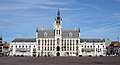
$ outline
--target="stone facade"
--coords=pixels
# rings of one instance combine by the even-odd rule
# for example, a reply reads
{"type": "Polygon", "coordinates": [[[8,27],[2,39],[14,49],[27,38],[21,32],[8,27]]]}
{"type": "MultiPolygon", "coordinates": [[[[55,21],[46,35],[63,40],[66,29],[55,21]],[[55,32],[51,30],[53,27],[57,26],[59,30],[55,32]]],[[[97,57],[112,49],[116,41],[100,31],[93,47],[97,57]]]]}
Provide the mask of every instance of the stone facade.
{"type": "Polygon", "coordinates": [[[70,29],[63,29],[62,26],[62,18],[60,16],[60,12],[58,9],[57,16],[54,21],[54,23],[52,29],[37,28],[36,31],[36,38],[34,39],[17,39],[13,40],[10,46],[11,51],[11,55],[18,55],[35,56],[87,56],[91,55],[92,56],[98,56],[102,55],[104,56],[106,50],[105,47],[106,49],[105,41],[101,39],[84,39],[80,38],[80,28],[70,29]]]}

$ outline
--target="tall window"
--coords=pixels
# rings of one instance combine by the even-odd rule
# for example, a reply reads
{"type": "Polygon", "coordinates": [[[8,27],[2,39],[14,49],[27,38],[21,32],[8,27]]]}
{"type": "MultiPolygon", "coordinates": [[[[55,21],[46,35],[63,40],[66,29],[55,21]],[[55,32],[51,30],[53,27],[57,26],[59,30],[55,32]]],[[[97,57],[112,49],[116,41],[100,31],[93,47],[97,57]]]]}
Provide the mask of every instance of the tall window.
{"type": "Polygon", "coordinates": [[[42,45],[44,42],[44,40],[42,40],[42,45]]]}
{"type": "Polygon", "coordinates": [[[40,45],[40,40],[38,40],[38,45],[40,45]]]}
{"type": "Polygon", "coordinates": [[[60,34],[60,29],[59,31],[59,36],[60,34]]]}
{"type": "Polygon", "coordinates": [[[64,40],[64,46],[66,52],[66,40],[64,40]]]}
{"type": "Polygon", "coordinates": [[[58,30],[56,30],[56,34],[58,35],[58,30]]]}
{"type": "Polygon", "coordinates": [[[52,41],[51,39],[50,45],[52,45],[52,41]]]}
{"type": "Polygon", "coordinates": [[[45,39],[45,43],[46,45],[46,41],[45,39]]]}
{"type": "Polygon", "coordinates": [[[19,48],[21,47],[20,45],[19,48]]]}
{"type": "Polygon", "coordinates": [[[54,31],[54,36],[55,34],[55,29],[54,31]]]}
{"type": "Polygon", "coordinates": [[[38,46],[38,50],[40,50],[40,46],[38,46]]]}
{"type": "Polygon", "coordinates": [[[57,44],[59,45],[60,40],[61,39],[57,38],[57,44]]]}
{"type": "Polygon", "coordinates": [[[67,44],[69,44],[69,40],[67,40],[67,44]]]}
{"type": "Polygon", "coordinates": [[[24,45],[21,47],[24,48],[24,45]]]}
{"type": "Polygon", "coordinates": [[[66,44],[66,40],[64,40],[65,46],[66,44]]]}
{"type": "Polygon", "coordinates": [[[78,40],[76,40],[77,45],[78,44],[78,40]]]}
{"type": "Polygon", "coordinates": [[[70,44],[72,44],[72,40],[70,40],[70,44]]]}
{"type": "Polygon", "coordinates": [[[73,43],[74,45],[74,41],[73,39],[73,43]]]}

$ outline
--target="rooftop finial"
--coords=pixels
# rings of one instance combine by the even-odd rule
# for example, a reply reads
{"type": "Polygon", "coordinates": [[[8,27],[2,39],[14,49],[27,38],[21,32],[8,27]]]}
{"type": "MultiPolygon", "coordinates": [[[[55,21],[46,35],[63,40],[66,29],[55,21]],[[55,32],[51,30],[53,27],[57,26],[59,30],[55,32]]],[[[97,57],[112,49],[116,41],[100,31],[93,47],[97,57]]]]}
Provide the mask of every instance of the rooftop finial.
{"type": "Polygon", "coordinates": [[[60,15],[60,12],[58,8],[57,16],[58,15],[60,15]]]}
{"type": "Polygon", "coordinates": [[[36,32],[38,32],[38,26],[36,29],[36,32]]]}

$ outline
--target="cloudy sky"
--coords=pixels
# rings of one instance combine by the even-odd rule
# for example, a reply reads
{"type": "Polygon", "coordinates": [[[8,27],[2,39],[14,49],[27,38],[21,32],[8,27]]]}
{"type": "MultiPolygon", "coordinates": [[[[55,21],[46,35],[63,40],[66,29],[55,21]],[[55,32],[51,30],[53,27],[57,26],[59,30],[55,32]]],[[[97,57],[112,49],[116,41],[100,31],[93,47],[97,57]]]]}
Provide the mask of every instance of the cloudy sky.
{"type": "Polygon", "coordinates": [[[2,35],[5,41],[10,42],[14,39],[17,38],[34,38],[35,36],[35,29],[38,27],[43,27],[51,29],[55,18],[56,17],[56,13],[58,8],[60,9],[61,16],[63,20],[63,28],[65,29],[69,29],[77,27],[81,29],[81,37],[84,38],[109,38],[113,40],[117,40],[117,36],[120,36],[120,0],[0,0],[0,35],[2,35]]]}

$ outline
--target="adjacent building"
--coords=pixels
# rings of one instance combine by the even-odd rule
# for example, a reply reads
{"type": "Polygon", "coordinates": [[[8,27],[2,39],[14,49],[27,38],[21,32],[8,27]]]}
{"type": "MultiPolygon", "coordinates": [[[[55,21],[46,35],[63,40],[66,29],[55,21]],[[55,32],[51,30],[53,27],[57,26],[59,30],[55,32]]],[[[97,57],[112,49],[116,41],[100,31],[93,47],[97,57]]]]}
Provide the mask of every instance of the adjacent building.
{"type": "Polygon", "coordinates": [[[112,42],[107,48],[107,54],[106,52],[107,56],[120,56],[120,42],[116,41],[112,42]]]}
{"type": "Polygon", "coordinates": [[[0,56],[4,55],[3,54],[3,50],[2,41],[2,37],[0,37],[0,56]]]}
{"type": "Polygon", "coordinates": [[[81,51],[81,55],[84,56],[105,56],[106,54],[106,44],[104,39],[91,39],[93,38],[86,39],[88,38],[84,39],[82,38],[80,39],[81,43],[80,41],[80,47],[82,50],[81,51]]]}
{"type": "Polygon", "coordinates": [[[2,44],[2,40],[3,41],[1,36],[0,39],[0,44],[2,44]]]}
{"type": "Polygon", "coordinates": [[[3,42],[3,38],[1,36],[0,39],[0,56],[8,56],[9,54],[9,44],[7,42],[3,42]]]}
{"type": "Polygon", "coordinates": [[[36,31],[36,38],[18,38],[14,39],[10,45],[10,55],[16,55],[33,56],[100,56],[100,55],[104,56],[106,51],[106,44],[104,39],[89,39],[85,38],[87,39],[80,38],[80,28],[70,29],[63,29],[62,26],[62,19],[60,15],[60,11],[58,9],[57,16],[54,21],[53,27],[51,29],[37,28],[36,31]]]}
{"type": "Polygon", "coordinates": [[[10,45],[10,49],[9,47],[10,51],[10,55],[15,56],[36,56],[37,49],[37,45],[36,40],[35,38],[17,38],[15,39],[14,39],[10,45]]]}
{"type": "Polygon", "coordinates": [[[9,56],[10,51],[9,50],[9,44],[5,42],[5,43],[2,44],[3,48],[3,55],[5,56],[9,56]]]}

